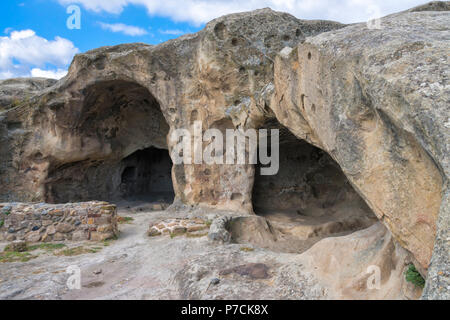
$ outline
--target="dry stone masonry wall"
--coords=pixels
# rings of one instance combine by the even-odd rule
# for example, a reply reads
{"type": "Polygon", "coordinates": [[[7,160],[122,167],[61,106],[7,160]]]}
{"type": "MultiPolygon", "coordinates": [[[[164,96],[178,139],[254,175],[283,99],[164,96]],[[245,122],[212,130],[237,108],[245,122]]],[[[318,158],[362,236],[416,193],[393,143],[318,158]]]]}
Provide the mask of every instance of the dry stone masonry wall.
{"type": "Polygon", "coordinates": [[[20,203],[4,203],[0,204],[0,240],[14,241],[19,240],[30,242],[39,242],[62,241],[66,240],[81,241],[86,240],[101,241],[113,238],[118,235],[116,216],[117,212],[116,206],[105,202],[87,202],[83,203],[72,203],[56,205],[41,203],[32,204],[20,203]]]}

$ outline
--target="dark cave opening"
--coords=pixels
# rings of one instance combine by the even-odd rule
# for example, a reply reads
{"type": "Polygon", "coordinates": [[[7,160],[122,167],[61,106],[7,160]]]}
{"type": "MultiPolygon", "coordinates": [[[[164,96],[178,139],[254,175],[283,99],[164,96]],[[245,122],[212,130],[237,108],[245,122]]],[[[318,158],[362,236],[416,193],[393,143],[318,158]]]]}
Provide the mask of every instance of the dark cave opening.
{"type": "Polygon", "coordinates": [[[121,198],[129,200],[162,201],[165,202],[172,202],[174,198],[174,193],[171,175],[172,162],[167,150],[152,148],[139,150],[122,160],[122,166],[124,166],[121,176],[121,182],[120,186],[121,198]]]}
{"type": "Polygon", "coordinates": [[[169,131],[169,127],[163,115],[159,103],[146,88],[136,83],[124,81],[106,81],[93,84],[84,89],[84,102],[67,108],[74,108],[72,117],[67,117],[69,134],[75,142],[67,141],[78,148],[71,151],[75,155],[85,155],[80,161],[53,161],[50,165],[45,187],[45,201],[51,203],[60,203],[97,200],[111,201],[130,200],[149,200],[169,202],[173,201],[174,195],[171,177],[172,162],[169,155],[166,138],[169,131]]]}
{"type": "Polygon", "coordinates": [[[121,177],[122,184],[123,184],[127,185],[134,182],[136,174],[136,167],[126,167],[123,172],[122,175],[122,179],[121,177]]]}
{"type": "Polygon", "coordinates": [[[280,130],[279,154],[279,172],[274,175],[260,175],[260,165],[256,165],[254,184],[252,195],[253,208],[255,213],[266,218],[273,226],[281,229],[286,233],[293,233],[302,238],[312,238],[334,234],[343,234],[367,228],[378,220],[371,210],[350,183],[338,164],[327,153],[303,140],[298,139],[288,129],[281,126],[278,121],[274,120],[266,123],[265,128],[270,129],[276,128],[280,130]]]}

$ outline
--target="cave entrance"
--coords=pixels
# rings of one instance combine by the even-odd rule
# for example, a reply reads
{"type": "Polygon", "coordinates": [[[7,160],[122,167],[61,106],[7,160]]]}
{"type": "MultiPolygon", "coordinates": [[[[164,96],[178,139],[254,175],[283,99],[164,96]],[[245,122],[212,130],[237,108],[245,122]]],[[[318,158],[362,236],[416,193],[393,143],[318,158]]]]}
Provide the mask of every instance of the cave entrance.
{"type": "Polygon", "coordinates": [[[172,202],[174,198],[174,193],[171,175],[172,162],[167,150],[155,148],[151,147],[143,150],[139,150],[122,160],[122,167],[121,182],[120,186],[121,198],[129,200],[140,200],[154,202],[172,202]]]}
{"type": "Polygon", "coordinates": [[[265,217],[273,226],[284,234],[291,235],[303,240],[312,239],[318,240],[322,237],[333,235],[344,235],[370,226],[378,220],[366,203],[356,192],[338,165],[327,153],[303,140],[298,139],[287,129],[282,126],[275,120],[266,123],[265,128],[270,129],[276,128],[280,130],[280,144],[279,149],[280,161],[279,170],[276,175],[260,175],[259,165],[256,167],[254,184],[252,197],[254,212],[258,215],[265,217]]]}
{"type": "Polygon", "coordinates": [[[119,80],[112,81],[100,81],[89,85],[81,91],[82,101],[68,105],[62,114],[67,118],[64,124],[69,131],[67,144],[71,147],[70,152],[77,161],[63,161],[54,159],[50,166],[45,188],[45,197],[47,202],[58,203],[98,200],[112,201],[129,200],[143,200],[172,202],[174,197],[171,175],[172,162],[168,153],[167,138],[169,128],[156,98],[144,87],[134,82],[119,80]]]}

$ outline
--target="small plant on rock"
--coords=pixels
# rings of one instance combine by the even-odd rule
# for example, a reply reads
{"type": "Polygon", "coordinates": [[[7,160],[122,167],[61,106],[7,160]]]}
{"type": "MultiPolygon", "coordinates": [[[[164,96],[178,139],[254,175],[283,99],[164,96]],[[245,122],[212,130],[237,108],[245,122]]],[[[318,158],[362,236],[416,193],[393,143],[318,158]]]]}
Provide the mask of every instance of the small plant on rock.
{"type": "Polygon", "coordinates": [[[131,223],[134,219],[131,217],[118,217],[117,220],[118,223],[121,224],[126,224],[124,223],[128,224],[131,223]]]}
{"type": "Polygon", "coordinates": [[[413,283],[414,285],[418,287],[423,288],[425,284],[425,280],[417,270],[414,265],[415,264],[410,264],[405,274],[406,281],[413,283]]]}

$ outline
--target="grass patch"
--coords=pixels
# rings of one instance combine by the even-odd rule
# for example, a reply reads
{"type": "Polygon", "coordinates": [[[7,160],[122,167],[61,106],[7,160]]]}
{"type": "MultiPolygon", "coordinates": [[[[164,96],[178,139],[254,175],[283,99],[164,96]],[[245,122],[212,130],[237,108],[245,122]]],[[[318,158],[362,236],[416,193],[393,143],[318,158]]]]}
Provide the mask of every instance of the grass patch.
{"type": "Polygon", "coordinates": [[[246,247],[241,247],[240,250],[244,252],[253,252],[254,250],[254,248],[246,247]]]}
{"type": "Polygon", "coordinates": [[[0,253],[0,263],[15,262],[26,262],[37,257],[38,256],[32,255],[28,252],[21,252],[9,251],[5,251],[0,253]]]}
{"type": "Polygon", "coordinates": [[[413,264],[410,264],[406,272],[405,273],[405,277],[406,281],[407,281],[414,284],[414,285],[418,287],[423,288],[425,284],[425,280],[417,270],[413,264]]]}
{"type": "Polygon", "coordinates": [[[75,256],[90,253],[96,253],[103,249],[101,247],[85,248],[87,247],[78,246],[80,247],[69,248],[55,252],[54,253],[55,256],[75,256]]]}
{"type": "Polygon", "coordinates": [[[120,217],[120,215],[117,219],[117,222],[120,224],[131,223],[134,219],[135,218],[129,217],[120,217]]]}
{"type": "Polygon", "coordinates": [[[65,244],[45,243],[40,243],[42,244],[31,245],[24,247],[22,247],[23,251],[19,252],[20,251],[14,251],[11,245],[7,245],[4,249],[4,251],[0,253],[0,263],[11,262],[26,262],[30,260],[38,257],[38,255],[33,255],[29,252],[39,250],[44,250],[48,252],[50,251],[55,254],[56,250],[60,250],[66,246],[65,244]]]}
{"type": "MultiPolygon", "coordinates": [[[[47,243],[43,243],[39,244],[31,245],[26,245],[21,252],[25,252],[34,251],[39,249],[47,251],[51,251],[61,249],[65,247],[66,246],[65,244],[47,243]]],[[[12,249],[11,245],[7,245],[4,249],[5,252],[19,252],[17,249],[15,250],[12,249]]]]}
{"type": "Polygon", "coordinates": [[[58,250],[63,248],[67,246],[66,245],[61,243],[41,243],[43,244],[39,244],[28,246],[27,247],[27,251],[32,251],[40,249],[43,250],[49,251],[58,250]]]}

